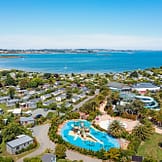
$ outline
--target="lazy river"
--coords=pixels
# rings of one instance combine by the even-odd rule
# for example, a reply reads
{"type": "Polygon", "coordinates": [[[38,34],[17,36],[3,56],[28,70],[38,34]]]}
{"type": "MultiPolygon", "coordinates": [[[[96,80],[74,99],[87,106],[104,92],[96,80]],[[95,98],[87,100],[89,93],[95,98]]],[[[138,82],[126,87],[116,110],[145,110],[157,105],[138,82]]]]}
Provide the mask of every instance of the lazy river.
{"type": "Polygon", "coordinates": [[[95,151],[99,151],[100,149],[104,149],[108,151],[111,148],[119,148],[120,146],[117,140],[109,135],[105,132],[102,132],[94,128],[91,124],[91,123],[85,120],[79,120],[75,121],[71,120],[73,121],[68,121],[63,127],[61,130],[61,135],[63,139],[67,142],[71,143],[73,145],[89,150],[95,151]]]}

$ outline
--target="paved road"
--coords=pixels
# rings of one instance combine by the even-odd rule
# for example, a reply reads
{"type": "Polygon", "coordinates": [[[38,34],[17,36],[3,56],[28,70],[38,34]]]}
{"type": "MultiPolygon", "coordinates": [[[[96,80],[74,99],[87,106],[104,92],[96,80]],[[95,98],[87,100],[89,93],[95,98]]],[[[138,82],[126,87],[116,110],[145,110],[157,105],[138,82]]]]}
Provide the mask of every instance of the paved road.
{"type": "Polygon", "coordinates": [[[84,100],[78,104],[77,105],[73,105],[73,110],[77,110],[85,103],[96,96],[97,95],[99,94],[99,89],[98,89],[94,92],[96,93],[92,96],[89,96],[84,100]]]}
{"type": "Polygon", "coordinates": [[[33,136],[35,136],[40,145],[40,147],[38,149],[22,158],[16,161],[19,162],[23,162],[23,158],[29,157],[33,157],[38,155],[42,153],[47,149],[50,148],[52,150],[54,150],[55,146],[55,144],[51,141],[49,139],[48,134],[48,130],[50,126],[49,124],[47,124],[43,125],[37,126],[33,128],[33,136]]]}
{"type": "Polygon", "coordinates": [[[32,116],[34,117],[39,114],[40,114],[44,117],[46,117],[49,112],[57,112],[54,110],[50,110],[46,111],[42,108],[39,108],[33,111],[32,112],[32,116]]]}

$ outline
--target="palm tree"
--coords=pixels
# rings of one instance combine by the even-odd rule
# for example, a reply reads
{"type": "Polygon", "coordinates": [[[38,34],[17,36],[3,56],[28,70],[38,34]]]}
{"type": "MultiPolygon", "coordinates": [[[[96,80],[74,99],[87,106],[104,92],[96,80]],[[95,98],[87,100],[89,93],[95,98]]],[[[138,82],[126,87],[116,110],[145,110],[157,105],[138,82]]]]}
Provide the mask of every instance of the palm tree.
{"type": "Polygon", "coordinates": [[[112,136],[117,137],[121,137],[126,131],[124,127],[119,121],[115,120],[109,125],[108,130],[108,134],[109,132],[112,136]]]}
{"type": "Polygon", "coordinates": [[[105,100],[105,96],[104,96],[100,94],[100,95],[97,96],[97,100],[99,104],[100,103],[104,100],[105,100]]]}
{"type": "Polygon", "coordinates": [[[153,129],[151,125],[150,124],[147,124],[143,125],[139,125],[134,128],[132,132],[133,135],[141,140],[143,140],[143,141],[147,139],[152,135],[153,131],[153,129]]]}
{"type": "Polygon", "coordinates": [[[93,101],[89,104],[91,104],[92,110],[93,111],[95,111],[97,106],[99,105],[94,101],[93,101]]]}
{"type": "Polygon", "coordinates": [[[119,161],[120,155],[120,150],[116,148],[111,148],[109,151],[104,153],[104,157],[117,161],[119,161]]]}

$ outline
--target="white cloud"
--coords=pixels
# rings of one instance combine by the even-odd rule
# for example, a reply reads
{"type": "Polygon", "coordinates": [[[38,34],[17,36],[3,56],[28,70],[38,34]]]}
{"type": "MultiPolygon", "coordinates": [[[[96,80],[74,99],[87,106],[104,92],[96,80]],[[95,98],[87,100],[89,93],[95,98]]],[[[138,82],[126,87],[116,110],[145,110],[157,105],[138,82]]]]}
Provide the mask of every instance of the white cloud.
{"type": "Polygon", "coordinates": [[[149,49],[162,50],[162,38],[147,37],[139,36],[127,36],[121,35],[101,34],[90,34],[86,35],[70,35],[42,36],[24,35],[20,35],[0,36],[0,48],[10,48],[19,49],[38,48],[101,48],[122,49],[149,49]]]}

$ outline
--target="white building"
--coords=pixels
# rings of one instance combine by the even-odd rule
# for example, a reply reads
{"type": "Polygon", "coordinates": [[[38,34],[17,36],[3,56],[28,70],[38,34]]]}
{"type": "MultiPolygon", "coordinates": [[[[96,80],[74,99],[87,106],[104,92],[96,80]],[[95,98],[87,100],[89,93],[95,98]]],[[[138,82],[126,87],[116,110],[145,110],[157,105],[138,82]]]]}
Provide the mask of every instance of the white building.
{"type": "Polygon", "coordinates": [[[49,98],[51,98],[51,94],[45,94],[47,95],[42,95],[40,98],[42,99],[40,100],[44,100],[43,101],[49,98]]]}
{"type": "Polygon", "coordinates": [[[55,98],[57,100],[55,101],[61,102],[61,101],[66,99],[66,94],[62,94],[60,95],[55,98]]]}
{"type": "Polygon", "coordinates": [[[132,86],[132,90],[135,90],[139,92],[140,93],[146,93],[147,89],[149,91],[153,91],[153,92],[161,90],[159,89],[161,88],[151,83],[138,83],[132,86]]]}

